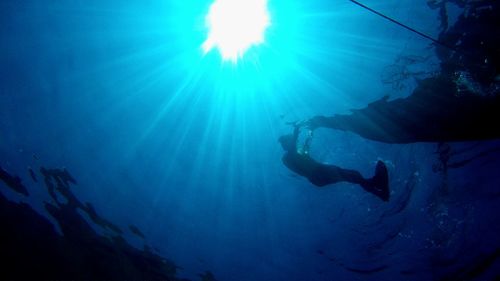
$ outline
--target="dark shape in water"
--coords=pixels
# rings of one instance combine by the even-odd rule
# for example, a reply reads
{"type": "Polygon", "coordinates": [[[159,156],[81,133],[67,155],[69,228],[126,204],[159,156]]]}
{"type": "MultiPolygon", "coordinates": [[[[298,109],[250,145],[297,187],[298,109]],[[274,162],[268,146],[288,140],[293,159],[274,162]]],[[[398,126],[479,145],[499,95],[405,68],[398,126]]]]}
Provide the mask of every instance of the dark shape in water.
{"type": "Polygon", "coordinates": [[[462,52],[450,52],[440,46],[436,46],[436,52],[442,63],[441,67],[443,72],[449,75],[466,70],[471,76],[471,78],[487,88],[494,89],[496,84],[498,87],[498,76],[500,73],[500,21],[497,19],[500,12],[500,2],[496,0],[482,0],[480,1],[454,1],[452,2],[464,8],[463,12],[458,18],[455,24],[447,30],[440,33],[439,40],[450,45],[458,46],[462,52]]]}
{"type": "Polygon", "coordinates": [[[316,116],[305,123],[312,129],[322,127],[354,132],[365,138],[388,143],[447,142],[500,139],[500,128],[497,123],[500,118],[500,87],[498,79],[500,72],[500,22],[497,17],[500,12],[500,1],[468,1],[467,8],[454,25],[440,34],[439,41],[448,46],[459,47],[461,52],[452,52],[448,49],[436,45],[436,53],[441,62],[441,73],[434,77],[421,80],[411,96],[391,101],[386,97],[372,103],[363,109],[353,110],[352,114],[338,115],[332,117],[316,116]]]}
{"type": "Polygon", "coordinates": [[[22,194],[26,196],[30,196],[25,186],[21,183],[21,179],[17,176],[13,176],[11,175],[0,166],[0,180],[1,180],[10,188],[16,192],[22,194]]]}
{"type": "Polygon", "coordinates": [[[497,147],[484,150],[466,158],[462,156],[460,160],[454,159],[454,161],[449,161],[453,158],[459,158],[461,154],[469,151],[476,147],[479,144],[475,144],[467,148],[459,150],[453,150],[449,144],[445,143],[439,143],[436,153],[438,156],[439,163],[433,165],[433,171],[443,173],[441,174],[447,175],[449,169],[455,169],[463,167],[476,160],[485,157],[489,156],[495,153],[500,152],[500,147],[497,147]]]}
{"type": "Polygon", "coordinates": [[[76,184],[76,181],[66,169],[47,169],[41,166],[40,171],[44,177],[45,185],[47,186],[49,194],[60,208],[69,208],[73,210],[79,209],[85,212],[93,222],[102,227],[107,228],[115,232],[120,234],[122,233],[121,229],[98,215],[93,206],[89,203],[82,204],[70,189],[70,183],[76,184]],[[56,191],[68,200],[66,204],[61,203],[58,198],[56,191]]]}
{"type": "Polygon", "coordinates": [[[217,281],[214,276],[212,272],[208,271],[206,271],[206,272],[202,274],[199,274],[197,275],[201,277],[201,281],[217,281]]]}
{"type": "Polygon", "coordinates": [[[470,141],[496,139],[500,138],[500,128],[497,123],[500,118],[500,96],[483,96],[472,94],[457,95],[455,84],[449,77],[441,75],[436,77],[426,79],[422,81],[412,95],[406,98],[389,101],[387,96],[370,104],[365,108],[358,110],[353,110],[352,114],[346,115],[336,115],[332,117],[316,116],[305,123],[312,129],[322,127],[354,132],[365,138],[387,143],[440,142],[470,141]]]}
{"type": "MultiPolygon", "coordinates": [[[[52,204],[46,203],[45,207],[58,223],[63,234],[62,236],[57,233],[52,224],[47,219],[36,212],[27,204],[10,202],[0,192],[0,225],[2,229],[2,239],[0,239],[0,258],[2,262],[1,278],[7,280],[154,280],[181,281],[176,276],[177,265],[149,251],[141,251],[131,246],[119,235],[105,237],[96,233],[77,211],[75,203],[79,202],[77,198],[68,197],[68,204],[52,204]]],[[[48,189],[64,189],[69,179],[67,171],[42,169],[48,189]]],[[[68,191],[63,191],[66,196],[68,191]]]]}
{"type": "Polygon", "coordinates": [[[482,151],[471,157],[467,159],[465,159],[451,163],[448,164],[448,167],[454,169],[462,167],[474,161],[483,157],[489,156],[494,153],[500,152],[500,147],[496,147],[498,148],[494,148],[482,151]]]}
{"type": "Polygon", "coordinates": [[[139,230],[139,228],[133,225],[129,225],[129,228],[132,233],[139,237],[143,239],[145,239],[145,237],[143,233],[139,230]]]}
{"type": "MultiPolygon", "coordinates": [[[[500,249],[496,249],[495,251],[487,255],[482,256],[478,258],[466,266],[438,280],[441,281],[467,280],[479,280],[480,277],[491,269],[496,272],[498,270],[494,268],[494,264],[499,260],[500,256],[500,249]]],[[[497,273],[494,280],[499,280],[500,277],[497,273]]]]}
{"type": "Polygon", "coordinates": [[[37,177],[36,176],[36,175],[31,167],[28,168],[28,169],[30,176],[31,177],[33,181],[37,183],[38,181],[37,177]]]}
{"type": "Polygon", "coordinates": [[[375,195],[383,201],[388,201],[390,196],[388,181],[388,173],[385,164],[381,161],[377,162],[375,176],[369,179],[365,179],[358,171],[345,169],[334,165],[328,165],[317,162],[308,154],[308,140],[301,153],[297,150],[297,142],[299,135],[300,126],[294,123],[294,130],[293,134],[282,136],[278,139],[285,151],[285,155],[282,158],[283,163],[291,170],[296,173],[307,178],[313,184],[320,187],[341,182],[347,182],[360,185],[363,189],[375,195]]]}

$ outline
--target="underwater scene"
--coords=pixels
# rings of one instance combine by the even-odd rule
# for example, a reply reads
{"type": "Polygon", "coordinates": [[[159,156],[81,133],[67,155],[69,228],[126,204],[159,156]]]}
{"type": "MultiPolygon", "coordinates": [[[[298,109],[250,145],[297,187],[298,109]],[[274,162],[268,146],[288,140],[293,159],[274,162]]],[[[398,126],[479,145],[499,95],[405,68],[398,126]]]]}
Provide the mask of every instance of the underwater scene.
{"type": "Polygon", "coordinates": [[[134,280],[269,281],[500,280],[500,35],[500,0],[170,0],[124,1],[102,0],[1,0],[0,9],[0,280],[134,280]]]}

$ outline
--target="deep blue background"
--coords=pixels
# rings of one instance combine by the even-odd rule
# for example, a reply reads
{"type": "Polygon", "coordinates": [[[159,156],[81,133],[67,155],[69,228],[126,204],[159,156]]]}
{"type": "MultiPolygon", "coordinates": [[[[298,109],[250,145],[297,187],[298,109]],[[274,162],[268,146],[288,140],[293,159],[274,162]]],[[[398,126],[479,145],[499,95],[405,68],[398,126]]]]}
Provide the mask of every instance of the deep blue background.
{"type": "MultiPolygon", "coordinates": [[[[353,134],[323,130],[316,132],[312,153],[318,160],[360,170],[366,176],[371,176],[376,159],[385,160],[389,170],[393,201],[385,204],[353,184],[339,184],[319,190],[289,171],[281,164],[282,151],[276,139],[292,129],[285,123],[321,114],[345,113],[387,95],[393,98],[407,96],[416,84],[410,77],[400,89],[380,81],[400,56],[419,56],[419,63],[408,65],[413,72],[438,70],[430,43],[344,0],[324,1],[270,0],[272,26],[268,31],[266,44],[251,50],[238,66],[222,64],[216,52],[203,57],[200,48],[206,36],[203,19],[211,2],[207,0],[175,1],[4,1],[0,5],[0,165],[12,173],[20,175],[32,194],[28,201],[44,213],[41,202],[49,199],[41,183],[32,183],[27,172],[27,167],[66,167],[80,183],[73,189],[83,200],[92,202],[99,213],[120,225],[136,224],[144,233],[150,245],[182,267],[181,275],[192,278],[209,268],[219,280],[427,280],[455,270],[499,248],[498,205],[498,153],[494,152],[448,174],[449,195],[438,193],[443,184],[443,176],[432,171],[432,165],[438,163],[435,144],[387,145],[365,140],[353,134]],[[394,212],[410,187],[414,187],[408,207],[398,213],[394,212]],[[367,270],[386,265],[387,269],[372,275],[351,272],[345,267],[367,270]]],[[[432,36],[439,33],[438,15],[421,1],[383,1],[365,0],[367,4],[432,36]]],[[[457,157],[465,158],[499,145],[488,141],[457,157]]],[[[128,235],[139,247],[141,241],[128,235]]],[[[15,195],[5,191],[14,200],[21,200],[15,195]]],[[[470,144],[453,144],[454,149],[470,144]]]]}

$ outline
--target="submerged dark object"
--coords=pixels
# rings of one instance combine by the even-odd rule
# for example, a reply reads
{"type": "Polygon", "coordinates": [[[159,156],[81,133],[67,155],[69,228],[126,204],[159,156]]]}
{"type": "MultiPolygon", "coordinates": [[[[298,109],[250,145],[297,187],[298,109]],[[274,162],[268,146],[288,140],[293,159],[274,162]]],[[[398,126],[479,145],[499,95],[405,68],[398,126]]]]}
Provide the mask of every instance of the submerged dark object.
{"type": "MultiPolygon", "coordinates": [[[[409,97],[388,101],[388,96],[370,104],[363,109],[353,110],[352,114],[336,115],[332,117],[316,116],[306,123],[312,128],[323,127],[353,132],[367,139],[389,143],[440,142],[451,142],[500,139],[500,127],[497,122],[500,118],[500,22],[498,16],[500,9],[500,1],[484,0],[486,1],[468,1],[465,9],[454,25],[440,33],[438,40],[433,40],[436,44],[436,53],[441,63],[441,72],[433,77],[418,81],[418,86],[409,97]]],[[[357,1],[350,1],[359,5],[357,1]]]]}
{"type": "Polygon", "coordinates": [[[143,233],[139,230],[139,228],[133,225],[129,225],[129,228],[132,233],[137,236],[143,239],[145,239],[145,237],[143,233]]]}
{"type": "Polygon", "coordinates": [[[28,168],[28,169],[30,176],[34,182],[38,182],[38,180],[35,173],[31,167],[28,168]]]}
{"type": "Polygon", "coordinates": [[[93,205],[88,202],[84,204],[74,195],[70,188],[70,183],[74,184],[78,183],[76,181],[66,169],[47,169],[41,166],[40,170],[44,178],[44,181],[50,195],[59,208],[64,208],[75,211],[79,209],[87,214],[94,223],[102,227],[113,231],[118,234],[122,233],[121,229],[112,223],[98,215],[93,205]],[[67,202],[61,202],[57,194],[58,194],[65,198],[67,202]]]}
{"type": "Polygon", "coordinates": [[[1,167],[0,168],[0,180],[1,180],[10,188],[16,192],[17,192],[26,196],[30,196],[25,186],[21,183],[21,179],[17,176],[13,176],[11,175],[1,167]]]}
{"type": "Polygon", "coordinates": [[[373,194],[383,201],[388,202],[390,197],[388,173],[386,166],[381,160],[376,163],[375,174],[372,178],[365,178],[356,170],[345,169],[335,165],[330,165],[321,163],[309,156],[307,140],[302,150],[297,148],[297,144],[300,131],[300,126],[294,123],[294,130],[293,134],[285,135],[280,137],[279,141],[285,151],[282,161],[285,166],[292,171],[308,179],[315,186],[321,187],[342,182],[347,182],[359,185],[366,191],[373,194]]]}
{"type": "MultiPolygon", "coordinates": [[[[0,275],[0,279],[9,280],[158,280],[177,281],[184,280],[176,277],[177,266],[172,262],[150,251],[136,249],[129,244],[119,235],[103,236],[98,234],[91,226],[79,213],[75,204],[80,204],[76,198],[68,198],[68,204],[45,204],[47,211],[58,223],[63,235],[57,233],[51,222],[34,210],[27,204],[10,202],[0,192],[0,223],[2,230],[2,235],[0,241],[0,257],[2,261],[2,269],[0,275]]],[[[66,170],[50,169],[43,169],[46,184],[50,184],[50,188],[57,190],[66,188],[67,181],[74,181],[66,170]]],[[[99,227],[110,227],[105,224],[99,227]]],[[[64,194],[69,195],[69,189],[64,194]]],[[[4,170],[0,169],[3,177],[4,170]]]]}
{"type": "Polygon", "coordinates": [[[309,127],[314,128],[323,127],[353,132],[365,138],[387,143],[440,142],[487,140],[500,138],[500,127],[497,120],[500,120],[500,95],[486,96],[470,93],[459,94],[453,80],[447,76],[441,75],[436,77],[424,79],[410,97],[389,101],[387,96],[362,109],[354,110],[348,115],[336,115],[332,117],[317,116],[308,121],[309,127]]]}
{"type": "Polygon", "coordinates": [[[201,281],[217,281],[214,276],[212,272],[208,271],[206,271],[206,272],[202,274],[198,274],[198,275],[201,279],[201,281]]]}
{"type": "MultiPolygon", "coordinates": [[[[485,254],[477,258],[469,264],[448,275],[442,278],[438,280],[442,281],[467,280],[481,280],[480,277],[493,267],[494,267],[496,262],[500,259],[500,249],[497,249],[489,254],[485,254]]],[[[499,280],[500,275],[496,275],[494,280],[499,280]]]]}

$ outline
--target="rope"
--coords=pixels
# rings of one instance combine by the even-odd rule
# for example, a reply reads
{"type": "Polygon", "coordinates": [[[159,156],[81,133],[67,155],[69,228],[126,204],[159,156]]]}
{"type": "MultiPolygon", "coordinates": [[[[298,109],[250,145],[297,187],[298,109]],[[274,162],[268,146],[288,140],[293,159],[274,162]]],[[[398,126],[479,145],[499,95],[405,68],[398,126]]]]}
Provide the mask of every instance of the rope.
{"type": "Polygon", "coordinates": [[[455,47],[451,46],[440,41],[430,36],[419,31],[400,22],[381,13],[359,2],[355,0],[348,0],[351,2],[371,12],[392,22],[404,28],[429,40],[433,41],[433,42],[449,49],[456,52],[459,52],[455,47]]]}

